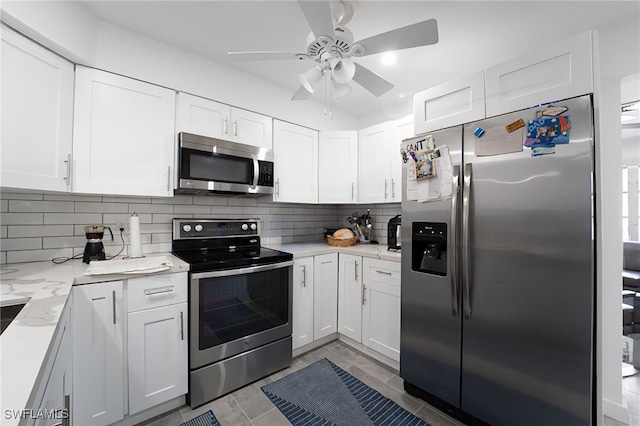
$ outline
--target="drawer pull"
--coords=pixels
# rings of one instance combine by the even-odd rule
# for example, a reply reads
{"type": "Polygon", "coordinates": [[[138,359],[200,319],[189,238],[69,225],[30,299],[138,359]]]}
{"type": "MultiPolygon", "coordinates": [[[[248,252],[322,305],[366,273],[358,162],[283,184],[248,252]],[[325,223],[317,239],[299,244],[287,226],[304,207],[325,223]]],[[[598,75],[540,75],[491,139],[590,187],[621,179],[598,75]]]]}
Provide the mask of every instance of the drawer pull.
{"type": "Polygon", "coordinates": [[[174,287],[168,287],[166,288],[149,290],[145,290],[145,296],[152,296],[157,295],[170,293],[174,291],[174,287]]]}
{"type": "Polygon", "coordinates": [[[388,275],[392,275],[392,272],[388,271],[376,270],[377,273],[388,275]]]}
{"type": "Polygon", "coordinates": [[[181,340],[184,340],[184,320],[183,311],[181,311],[180,314],[180,328],[181,340]]]}
{"type": "Polygon", "coordinates": [[[112,299],[113,317],[113,324],[116,324],[116,309],[117,311],[116,304],[116,293],[115,289],[112,293],[112,299]]]}

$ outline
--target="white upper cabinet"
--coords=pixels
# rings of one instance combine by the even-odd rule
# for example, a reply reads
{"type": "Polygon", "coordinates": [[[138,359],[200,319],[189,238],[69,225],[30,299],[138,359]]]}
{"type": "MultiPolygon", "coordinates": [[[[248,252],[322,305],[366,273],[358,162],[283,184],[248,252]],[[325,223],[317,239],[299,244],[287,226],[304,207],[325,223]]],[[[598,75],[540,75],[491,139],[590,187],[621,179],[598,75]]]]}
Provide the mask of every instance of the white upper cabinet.
{"type": "Polygon", "coordinates": [[[418,93],[414,96],[414,131],[416,135],[478,120],[485,118],[485,104],[484,71],[480,71],[462,78],[450,81],[418,93]]]}
{"type": "Polygon", "coordinates": [[[318,203],[318,131],[274,119],[274,174],[275,180],[274,201],[284,202],[305,203],[318,203]]]}
{"type": "Polygon", "coordinates": [[[211,100],[184,93],[178,93],[177,102],[178,113],[177,122],[177,132],[185,132],[203,136],[221,139],[230,139],[230,106],[215,102],[211,100]]]}
{"type": "Polygon", "coordinates": [[[1,148],[0,153],[1,183],[3,187],[43,190],[66,191],[70,189],[70,167],[72,148],[74,64],[54,54],[2,25],[1,70],[1,148]]]}
{"type": "Polygon", "coordinates": [[[318,203],[355,203],[357,199],[358,139],[358,131],[328,131],[319,133],[318,164],[318,203]]]}
{"type": "Polygon", "coordinates": [[[544,103],[560,100],[593,92],[592,46],[591,31],[577,35],[570,39],[547,44],[542,49],[530,49],[527,55],[486,69],[486,104],[487,116],[490,117],[544,103]]]}
{"type": "Polygon", "coordinates": [[[358,195],[358,199],[359,203],[378,203],[391,202],[391,178],[389,154],[391,144],[395,138],[395,130],[391,124],[393,122],[386,122],[359,131],[358,150],[358,184],[359,188],[358,195]]]}
{"type": "Polygon", "coordinates": [[[172,178],[175,150],[175,92],[162,87],[93,69],[77,67],[76,76],[75,110],[73,152],[73,192],[85,193],[152,196],[173,196],[172,178]]]}
{"type": "Polygon", "coordinates": [[[178,93],[178,132],[185,132],[262,147],[271,149],[273,145],[273,121],[271,117],[233,107],[204,98],[184,93],[178,93]]]}
{"type": "Polygon", "coordinates": [[[402,145],[401,143],[403,140],[414,136],[413,114],[407,116],[392,122],[392,126],[395,131],[394,140],[390,143],[389,152],[391,188],[390,199],[393,202],[402,202],[402,158],[400,151],[402,145]]]}
{"type": "Polygon", "coordinates": [[[231,107],[231,127],[229,131],[231,132],[231,140],[241,143],[272,149],[273,145],[273,121],[271,117],[266,116],[249,111],[231,107]]]}

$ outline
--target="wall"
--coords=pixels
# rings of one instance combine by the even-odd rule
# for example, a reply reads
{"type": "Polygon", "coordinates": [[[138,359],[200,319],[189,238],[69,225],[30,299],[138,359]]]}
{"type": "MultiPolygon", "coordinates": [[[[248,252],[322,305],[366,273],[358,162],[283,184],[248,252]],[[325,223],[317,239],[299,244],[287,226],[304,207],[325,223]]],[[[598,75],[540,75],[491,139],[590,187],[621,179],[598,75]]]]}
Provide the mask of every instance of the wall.
{"type": "Polygon", "coordinates": [[[324,115],[324,104],[312,99],[302,102],[292,102],[290,91],[250,75],[121,28],[96,18],[79,2],[26,2],[2,1],[1,19],[19,31],[76,63],[124,75],[180,91],[186,92],[318,130],[346,130],[358,128],[358,120],[347,111],[333,110],[333,120],[324,115]],[[140,59],[140,52],[144,52],[144,60],[140,59]]]}
{"type": "MultiPolygon", "coordinates": [[[[128,221],[131,212],[137,212],[140,216],[142,249],[143,253],[171,252],[172,222],[173,217],[232,218],[261,218],[263,222],[262,244],[272,244],[292,242],[321,241],[324,233],[324,228],[337,228],[337,207],[331,206],[273,203],[270,196],[254,198],[223,196],[193,196],[181,195],[170,198],[137,198],[106,196],[87,196],[66,194],[2,192],[0,200],[0,263],[9,263],[50,260],[55,257],[70,257],[82,253],[86,242],[84,225],[104,224],[111,227],[115,238],[113,242],[106,235],[104,240],[107,256],[117,254],[123,244],[116,224],[128,221]]],[[[127,244],[123,254],[127,254],[129,238],[125,231],[124,239],[127,244]]]]}

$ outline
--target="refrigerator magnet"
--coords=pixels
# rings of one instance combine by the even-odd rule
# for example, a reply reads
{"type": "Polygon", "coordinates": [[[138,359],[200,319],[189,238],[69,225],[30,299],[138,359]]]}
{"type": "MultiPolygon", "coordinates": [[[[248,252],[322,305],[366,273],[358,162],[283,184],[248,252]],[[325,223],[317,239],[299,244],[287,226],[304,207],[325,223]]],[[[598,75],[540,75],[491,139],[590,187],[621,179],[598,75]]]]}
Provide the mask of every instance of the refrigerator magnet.
{"type": "Polygon", "coordinates": [[[561,105],[551,105],[542,111],[542,116],[554,116],[554,117],[564,113],[568,111],[568,107],[561,105]]]}
{"type": "Polygon", "coordinates": [[[507,133],[511,133],[521,128],[525,127],[525,123],[523,119],[519,119],[511,123],[506,126],[507,133]]]}
{"type": "Polygon", "coordinates": [[[533,157],[540,156],[544,155],[555,154],[555,146],[536,146],[531,149],[532,158],[533,157]]]}
{"type": "Polygon", "coordinates": [[[416,158],[414,167],[415,175],[416,180],[419,180],[428,178],[432,178],[436,176],[435,156],[433,151],[428,152],[421,152],[416,154],[416,158]]]}
{"type": "Polygon", "coordinates": [[[530,147],[538,144],[548,146],[550,145],[569,144],[570,115],[565,116],[551,117],[546,117],[530,120],[527,129],[527,138],[524,145],[530,147]]]}

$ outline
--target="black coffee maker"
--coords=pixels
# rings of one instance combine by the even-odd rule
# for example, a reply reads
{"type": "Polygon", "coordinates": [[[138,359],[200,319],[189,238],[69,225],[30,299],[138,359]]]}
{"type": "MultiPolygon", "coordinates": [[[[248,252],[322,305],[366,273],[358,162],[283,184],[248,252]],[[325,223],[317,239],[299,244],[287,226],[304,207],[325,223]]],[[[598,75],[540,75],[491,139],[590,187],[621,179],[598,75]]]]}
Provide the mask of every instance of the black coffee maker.
{"type": "Polygon", "coordinates": [[[84,250],[83,262],[88,264],[93,260],[106,260],[104,247],[102,240],[106,228],[111,235],[112,242],[114,239],[112,231],[109,227],[102,225],[91,225],[89,226],[85,226],[86,239],[88,240],[84,250]]]}

